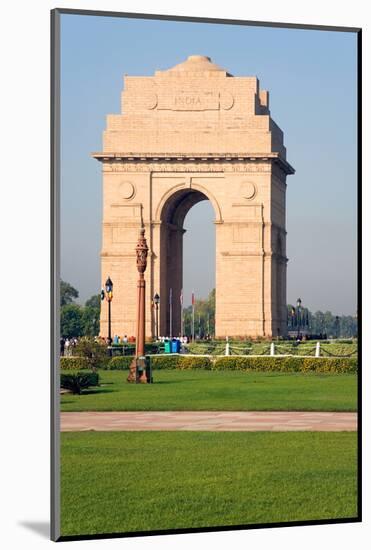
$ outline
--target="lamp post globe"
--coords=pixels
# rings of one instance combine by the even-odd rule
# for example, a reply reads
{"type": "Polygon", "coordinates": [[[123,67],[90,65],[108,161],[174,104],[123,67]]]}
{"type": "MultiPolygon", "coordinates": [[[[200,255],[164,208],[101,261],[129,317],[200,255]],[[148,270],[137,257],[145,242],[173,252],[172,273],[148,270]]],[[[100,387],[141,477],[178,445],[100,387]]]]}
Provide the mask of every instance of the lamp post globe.
{"type": "Polygon", "coordinates": [[[108,294],[108,293],[112,292],[113,288],[113,284],[111,279],[108,275],[108,277],[105,284],[106,293],[108,294]]]}
{"type": "Polygon", "coordinates": [[[160,301],[160,297],[158,293],[155,293],[154,297],[153,298],[153,302],[155,306],[155,331],[156,341],[158,340],[159,336],[159,323],[158,314],[160,301]]]}
{"type": "Polygon", "coordinates": [[[301,328],[302,321],[301,314],[301,304],[302,302],[300,296],[297,300],[296,316],[297,322],[297,338],[298,342],[300,340],[301,328]]]}

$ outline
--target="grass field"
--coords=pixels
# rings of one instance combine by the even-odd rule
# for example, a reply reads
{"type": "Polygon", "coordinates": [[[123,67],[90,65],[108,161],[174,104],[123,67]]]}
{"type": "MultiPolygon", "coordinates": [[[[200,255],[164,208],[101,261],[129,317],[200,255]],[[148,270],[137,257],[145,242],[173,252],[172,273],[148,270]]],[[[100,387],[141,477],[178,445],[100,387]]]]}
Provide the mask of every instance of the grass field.
{"type": "Polygon", "coordinates": [[[61,396],[61,411],[98,411],[199,410],[246,410],[355,411],[357,406],[357,375],[331,374],[274,373],[226,371],[190,371],[160,370],[154,372],[155,384],[141,385],[131,385],[126,382],[128,371],[100,371],[101,383],[100,388],[92,388],[81,395],[66,394],[61,396]]]}
{"type": "Polygon", "coordinates": [[[309,520],[325,520],[331,518],[350,518],[356,516],[356,433],[328,433],[298,432],[294,433],[188,432],[86,432],[82,433],[62,433],[61,469],[61,527],[62,535],[105,533],[173,529],[309,520]]]}

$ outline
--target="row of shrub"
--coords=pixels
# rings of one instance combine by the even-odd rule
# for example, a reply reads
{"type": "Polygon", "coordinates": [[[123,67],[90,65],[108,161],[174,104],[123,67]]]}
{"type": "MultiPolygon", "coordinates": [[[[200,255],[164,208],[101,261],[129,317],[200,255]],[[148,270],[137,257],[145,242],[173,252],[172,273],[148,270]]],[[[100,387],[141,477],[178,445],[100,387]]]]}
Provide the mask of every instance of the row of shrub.
{"type": "MultiPolygon", "coordinates": [[[[223,357],[195,356],[169,354],[151,356],[151,364],[153,369],[172,369],[185,370],[194,369],[217,370],[253,370],[287,372],[346,372],[353,373],[357,372],[357,357],[313,357],[291,356],[282,357],[278,356],[227,356],[223,357]]],[[[112,357],[101,363],[98,367],[109,370],[128,370],[133,358],[129,356],[112,357]]],[[[80,370],[89,368],[89,363],[86,358],[72,357],[62,357],[61,362],[61,370],[80,370]]]]}
{"type": "MultiPolygon", "coordinates": [[[[91,364],[89,358],[85,357],[70,356],[60,357],[60,366],[61,370],[80,370],[87,369],[91,368],[91,364]]],[[[104,366],[101,362],[98,366],[104,366]]]]}
{"type": "Polygon", "coordinates": [[[274,356],[248,357],[250,356],[243,357],[239,356],[237,357],[221,357],[216,359],[213,365],[212,369],[237,370],[251,370],[279,372],[306,372],[329,373],[357,373],[357,358],[320,357],[318,358],[312,357],[295,356],[285,357],[274,356]]]}
{"type": "MultiPolygon", "coordinates": [[[[280,355],[284,354],[295,355],[315,355],[316,345],[316,341],[307,341],[302,343],[290,342],[280,342],[275,342],[275,354],[280,355]]],[[[349,344],[340,343],[336,342],[332,343],[325,343],[321,342],[320,349],[320,354],[339,357],[345,357],[357,354],[357,342],[352,342],[349,344]]],[[[233,355],[269,355],[270,351],[271,345],[266,343],[247,343],[230,343],[230,353],[233,355]]],[[[221,355],[224,354],[225,344],[219,342],[216,347],[213,343],[193,343],[188,345],[187,348],[191,353],[196,354],[221,355]]]]}

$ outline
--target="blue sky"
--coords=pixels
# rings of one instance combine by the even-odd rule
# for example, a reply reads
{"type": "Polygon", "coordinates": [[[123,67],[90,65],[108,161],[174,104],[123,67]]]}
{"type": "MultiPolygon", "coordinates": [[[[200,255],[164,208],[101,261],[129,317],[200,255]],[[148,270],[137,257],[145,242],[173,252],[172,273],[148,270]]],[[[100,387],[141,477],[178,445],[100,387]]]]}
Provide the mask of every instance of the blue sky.
{"type": "MultiPolygon", "coordinates": [[[[102,206],[101,165],[89,155],[101,149],[106,114],[120,112],[120,96],[123,86],[123,75],[152,75],[156,69],[167,69],[194,54],[206,55],[236,76],[257,75],[263,89],[269,89],[271,116],[284,132],[288,160],[296,168],[296,175],[288,177],[287,206],[288,302],[294,302],[299,295],[311,310],[330,310],[335,314],[354,314],[356,310],[356,202],[357,198],[356,149],[356,35],[351,33],[166,21],[143,20],[62,14],[61,35],[61,133],[61,276],[78,288],[82,302],[100,289],[101,210],[102,206]]],[[[194,206],[185,219],[184,264],[184,303],[189,304],[191,289],[195,289],[196,296],[205,297],[215,283],[213,210],[207,201],[194,206]]]]}

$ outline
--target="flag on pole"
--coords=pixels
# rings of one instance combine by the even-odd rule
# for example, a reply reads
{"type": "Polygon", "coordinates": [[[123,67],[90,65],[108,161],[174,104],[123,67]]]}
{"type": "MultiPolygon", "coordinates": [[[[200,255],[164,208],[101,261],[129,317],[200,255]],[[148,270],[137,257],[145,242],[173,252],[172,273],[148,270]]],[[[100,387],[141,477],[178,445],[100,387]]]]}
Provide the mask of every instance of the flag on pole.
{"type": "Polygon", "coordinates": [[[194,319],[195,313],[195,301],[194,292],[192,292],[192,342],[194,342],[195,338],[195,325],[194,319]]]}
{"type": "Polygon", "coordinates": [[[180,294],[180,317],[181,323],[180,332],[180,336],[183,337],[184,328],[183,311],[183,289],[181,289],[180,294]]]}
{"type": "Polygon", "coordinates": [[[172,338],[172,302],[172,288],[170,288],[169,295],[169,303],[170,315],[170,319],[169,334],[171,340],[172,338]]]}

